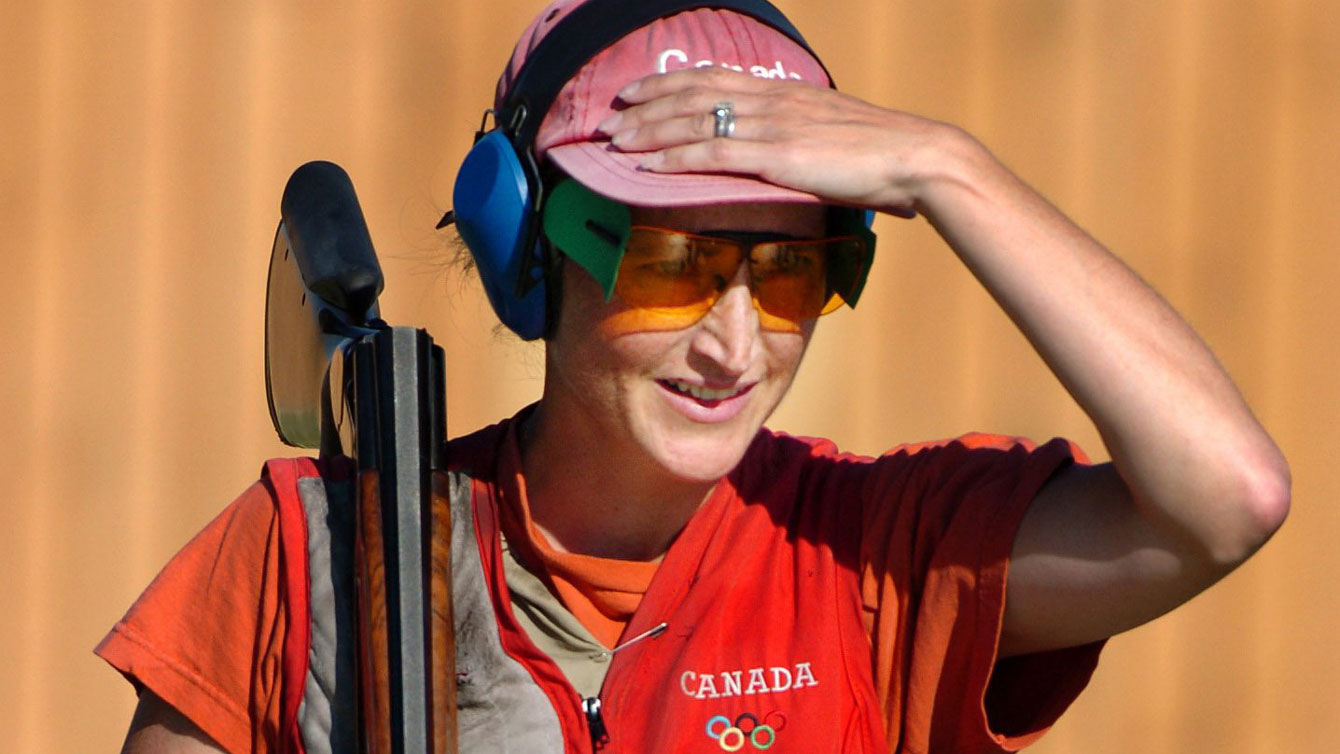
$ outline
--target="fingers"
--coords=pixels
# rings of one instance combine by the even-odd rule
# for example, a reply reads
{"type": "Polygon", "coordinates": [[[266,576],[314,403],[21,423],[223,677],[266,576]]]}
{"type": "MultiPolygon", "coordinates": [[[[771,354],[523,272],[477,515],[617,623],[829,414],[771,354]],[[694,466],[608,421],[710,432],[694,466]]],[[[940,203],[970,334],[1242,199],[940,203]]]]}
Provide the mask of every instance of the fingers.
{"type": "Polygon", "coordinates": [[[830,96],[838,94],[833,90],[796,80],[773,80],[722,68],[703,68],[649,76],[630,83],[617,96],[627,107],[613,114],[599,125],[599,130],[608,134],[674,118],[697,117],[705,124],[716,104],[723,102],[732,102],[736,116],[768,114],[775,110],[779,101],[785,100],[793,105],[806,104],[826,94],[830,96]]]}
{"type": "Polygon", "coordinates": [[[676,173],[681,172],[724,172],[757,175],[767,180],[771,161],[776,157],[773,149],[763,142],[720,138],[704,141],[699,141],[666,148],[644,155],[641,161],[642,169],[654,172],[676,173]]]}
{"type": "MultiPolygon", "coordinates": [[[[631,144],[653,143],[662,145],[692,139],[712,138],[715,134],[714,109],[722,102],[731,103],[738,124],[748,116],[767,114],[772,106],[769,100],[778,96],[767,89],[756,91],[756,83],[745,86],[752,91],[707,86],[703,82],[721,80],[737,83],[739,79],[752,79],[756,77],[729,71],[719,73],[699,72],[693,76],[676,73],[644,79],[645,85],[658,93],[654,98],[612,114],[597,126],[599,131],[613,136],[632,131],[642,131],[631,144]],[[674,76],[679,82],[670,88],[661,80],[674,76]]],[[[624,141],[615,139],[616,146],[624,147],[624,141]]],[[[747,138],[737,130],[732,136],[747,138]]]]}
{"type": "Polygon", "coordinates": [[[770,148],[765,142],[776,134],[766,114],[770,111],[769,97],[776,97],[777,82],[722,68],[706,68],[649,76],[634,82],[620,92],[619,97],[631,106],[608,118],[597,127],[610,135],[615,148],[630,152],[647,152],[643,159],[643,169],[664,172],[729,172],[765,176],[770,148]],[[715,108],[721,102],[731,102],[736,126],[729,138],[717,138],[715,108]]]}
{"type": "MultiPolygon", "coordinates": [[[[716,138],[716,117],[710,110],[695,114],[649,121],[633,127],[621,126],[614,130],[611,139],[614,146],[624,151],[646,151],[716,138]]],[[[737,108],[734,129],[729,137],[736,140],[766,140],[773,130],[765,118],[742,116],[737,108]]]]}
{"type": "Polygon", "coordinates": [[[714,90],[720,93],[738,93],[761,92],[776,84],[773,80],[763,78],[725,68],[712,67],[677,71],[661,74],[654,74],[632,82],[623,88],[616,96],[628,105],[637,105],[693,88],[714,90]]]}
{"type": "Polygon", "coordinates": [[[610,136],[615,147],[625,151],[646,151],[716,138],[716,119],[714,111],[719,103],[731,103],[736,126],[729,137],[738,140],[771,140],[779,135],[777,112],[780,103],[786,103],[782,109],[802,109],[817,87],[796,81],[774,81],[722,68],[705,68],[650,76],[631,83],[619,95],[629,106],[605,119],[597,128],[610,136]]]}

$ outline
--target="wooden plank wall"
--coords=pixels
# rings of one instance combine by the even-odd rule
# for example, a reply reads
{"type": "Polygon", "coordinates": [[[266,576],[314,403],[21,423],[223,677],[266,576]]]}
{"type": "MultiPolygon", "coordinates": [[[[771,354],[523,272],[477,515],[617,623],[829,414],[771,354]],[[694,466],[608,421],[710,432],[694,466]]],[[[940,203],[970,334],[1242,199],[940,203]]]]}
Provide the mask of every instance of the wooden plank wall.
{"type": "MultiPolygon", "coordinates": [[[[5,343],[0,352],[0,474],[8,490],[0,505],[0,599],[0,727],[14,752],[114,751],[133,707],[132,691],[89,651],[169,556],[255,475],[263,458],[284,452],[269,427],[262,380],[262,309],[266,264],[284,179],[309,158],[337,160],[353,175],[389,276],[387,319],[428,326],[449,349],[451,432],[458,433],[511,413],[537,395],[542,364],[539,350],[495,333],[476,284],[447,272],[445,239],[432,230],[512,40],[536,9],[534,0],[338,1],[9,0],[0,29],[0,291],[5,343]]],[[[1327,0],[782,0],[846,89],[870,99],[963,124],[1154,283],[1202,331],[1289,455],[1295,475],[1294,516],[1259,558],[1177,614],[1112,641],[1092,688],[1037,751],[1053,753],[1331,752],[1340,733],[1340,548],[1331,455],[1340,421],[1338,316],[1340,216],[1340,6],[1327,0]]],[[[830,436],[854,451],[977,429],[1034,436],[1069,435],[1103,457],[1096,434],[1031,351],[924,223],[882,219],[880,259],[860,310],[826,320],[777,427],[830,436]]]]}

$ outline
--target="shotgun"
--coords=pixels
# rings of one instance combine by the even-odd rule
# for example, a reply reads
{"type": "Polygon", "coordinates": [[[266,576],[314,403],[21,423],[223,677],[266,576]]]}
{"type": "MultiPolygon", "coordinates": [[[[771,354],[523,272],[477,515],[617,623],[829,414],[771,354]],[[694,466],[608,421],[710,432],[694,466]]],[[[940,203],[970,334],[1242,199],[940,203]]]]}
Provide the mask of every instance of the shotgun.
{"type": "Polygon", "coordinates": [[[455,652],[450,587],[450,517],[445,450],[444,352],[424,329],[390,326],[380,318],[377,300],[385,284],[353,185],[344,170],[330,162],[310,162],[296,169],[285,187],[269,270],[266,311],[266,379],[271,418],[280,438],[291,446],[318,449],[323,461],[354,469],[354,582],[356,595],[357,749],[365,754],[446,754],[456,752],[455,652]]]}

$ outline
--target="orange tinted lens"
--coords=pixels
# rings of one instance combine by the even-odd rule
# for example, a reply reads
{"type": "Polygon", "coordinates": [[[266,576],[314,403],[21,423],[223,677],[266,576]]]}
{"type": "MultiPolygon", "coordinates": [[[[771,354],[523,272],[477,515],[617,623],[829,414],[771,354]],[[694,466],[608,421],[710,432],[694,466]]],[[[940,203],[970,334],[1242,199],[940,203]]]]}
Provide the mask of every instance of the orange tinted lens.
{"type": "Polygon", "coordinates": [[[756,300],[762,310],[776,317],[794,322],[812,319],[837,307],[831,300],[838,297],[830,293],[828,286],[828,261],[830,240],[768,243],[756,245],[751,252],[750,260],[751,282],[756,300]]]}
{"type": "Polygon", "coordinates": [[[615,291],[628,305],[646,307],[671,307],[692,306],[713,301],[726,286],[741,262],[739,247],[730,241],[648,228],[633,228],[619,268],[615,291]]]}
{"type": "MultiPolygon", "coordinates": [[[[706,314],[737,272],[743,251],[741,242],[656,228],[633,227],[619,269],[614,291],[625,307],[608,317],[603,325],[609,333],[688,328],[706,314]]],[[[846,281],[858,281],[865,256],[863,242],[855,238],[765,242],[750,246],[750,287],[763,329],[791,332],[800,330],[800,324],[839,308],[848,294],[846,281]]]]}
{"type": "Polygon", "coordinates": [[[617,319],[608,323],[610,328],[621,331],[677,329],[691,325],[704,315],[720,295],[740,265],[742,253],[737,245],[731,241],[654,228],[634,227],[631,231],[615,284],[615,293],[630,309],[614,315],[617,319]]]}

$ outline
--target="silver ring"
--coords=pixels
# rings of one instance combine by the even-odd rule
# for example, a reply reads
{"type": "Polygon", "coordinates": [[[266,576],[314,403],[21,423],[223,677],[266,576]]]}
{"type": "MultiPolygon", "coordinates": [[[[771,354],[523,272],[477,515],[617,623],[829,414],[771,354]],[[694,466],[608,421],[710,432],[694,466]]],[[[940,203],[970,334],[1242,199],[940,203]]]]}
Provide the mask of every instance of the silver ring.
{"type": "Polygon", "coordinates": [[[714,136],[720,138],[728,138],[732,136],[735,130],[736,118],[733,108],[733,103],[729,101],[723,101],[715,104],[712,111],[714,122],[714,136]]]}

